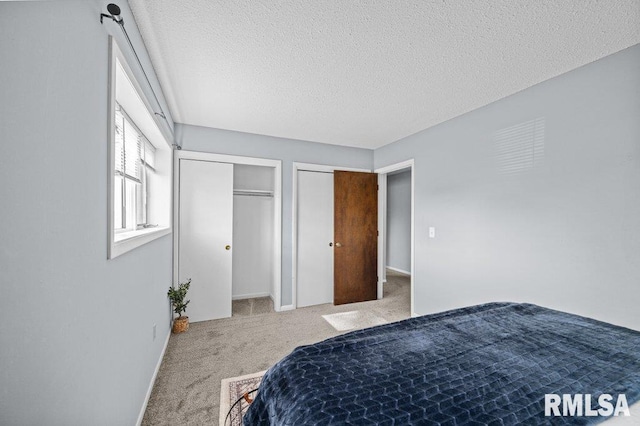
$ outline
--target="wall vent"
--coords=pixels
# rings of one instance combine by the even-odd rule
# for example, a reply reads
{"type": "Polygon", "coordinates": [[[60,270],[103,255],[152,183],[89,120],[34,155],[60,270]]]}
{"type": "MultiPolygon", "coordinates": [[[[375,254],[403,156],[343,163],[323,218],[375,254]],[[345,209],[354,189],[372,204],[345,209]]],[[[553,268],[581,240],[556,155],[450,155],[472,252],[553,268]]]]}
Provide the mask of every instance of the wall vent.
{"type": "Polygon", "coordinates": [[[545,121],[544,116],[533,120],[528,121],[506,128],[500,130],[494,133],[493,139],[497,169],[500,174],[513,174],[520,173],[535,169],[541,165],[544,158],[545,126],[545,121]]]}

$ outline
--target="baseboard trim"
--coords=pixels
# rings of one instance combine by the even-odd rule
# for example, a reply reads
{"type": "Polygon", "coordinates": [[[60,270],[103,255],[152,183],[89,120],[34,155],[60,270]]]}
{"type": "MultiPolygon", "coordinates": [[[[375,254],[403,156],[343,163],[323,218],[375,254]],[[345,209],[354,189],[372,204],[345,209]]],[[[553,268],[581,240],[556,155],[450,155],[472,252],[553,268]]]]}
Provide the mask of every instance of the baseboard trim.
{"type": "Polygon", "coordinates": [[[284,305],[280,307],[280,311],[285,311],[294,310],[295,308],[293,304],[289,304],[291,305],[284,305]]]}
{"type": "Polygon", "coordinates": [[[252,293],[246,294],[234,295],[232,296],[232,300],[239,300],[253,298],[266,297],[270,297],[272,298],[270,293],[266,292],[261,292],[259,293],[252,293]]]}
{"type": "Polygon", "coordinates": [[[395,268],[390,266],[386,266],[386,269],[388,269],[395,272],[410,276],[412,274],[408,271],[402,270],[403,269],[395,268]]]}
{"type": "Polygon", "coordinates": [[[141,426],[152,391],[162,362],[168,345],[171,334],[171,323],[169,331],[167,336],[160,356],[156,366],[147,392],[136,423],[137,426],[141,426]]]}

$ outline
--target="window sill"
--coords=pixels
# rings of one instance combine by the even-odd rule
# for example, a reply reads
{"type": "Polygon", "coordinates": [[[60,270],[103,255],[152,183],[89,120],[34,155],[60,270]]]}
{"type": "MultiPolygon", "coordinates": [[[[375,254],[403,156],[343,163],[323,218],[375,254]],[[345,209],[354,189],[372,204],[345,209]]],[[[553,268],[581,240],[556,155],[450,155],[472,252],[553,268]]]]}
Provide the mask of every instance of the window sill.
{"type": "Polygon", "coordinates": [[[167,227],[160,227],[150,228],[134,231],[118,233],[114,235],[114,240],[110,247],[110,252],[108,258],[112,259],[118,256],[134,249],[161,237],[171,233],[171,227],[165,226],[167,227]]]}

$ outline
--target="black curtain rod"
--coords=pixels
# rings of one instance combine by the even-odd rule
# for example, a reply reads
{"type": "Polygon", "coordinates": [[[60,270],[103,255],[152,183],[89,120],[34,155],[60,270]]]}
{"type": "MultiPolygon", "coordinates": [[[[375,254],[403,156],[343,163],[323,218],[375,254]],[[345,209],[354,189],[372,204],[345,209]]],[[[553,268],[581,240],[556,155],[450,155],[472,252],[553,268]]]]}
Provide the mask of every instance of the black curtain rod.
{"type": "MultiPolygon", "coordinates": [[[[155,92],[147,74],[132,43],[130,38],[124,26],[124,19],[120,16],[121,10],[118,5],[111,3],[107,7],[108,14],[102,13],[100,15],[100,21],[102,25],[104,18],[109,18],[118,24],[122,30],[131,49],[139,65],[151,91],[160,110],[160,112],[154,112],[154,114],[164,119],[171,134],[175,138],[172,128],[162,108],[162,106],[155,92]]],[[[175,140],[173,140],[173,145],[177,150],[181,149],[181,146],[177,144],[175,140]]]]}

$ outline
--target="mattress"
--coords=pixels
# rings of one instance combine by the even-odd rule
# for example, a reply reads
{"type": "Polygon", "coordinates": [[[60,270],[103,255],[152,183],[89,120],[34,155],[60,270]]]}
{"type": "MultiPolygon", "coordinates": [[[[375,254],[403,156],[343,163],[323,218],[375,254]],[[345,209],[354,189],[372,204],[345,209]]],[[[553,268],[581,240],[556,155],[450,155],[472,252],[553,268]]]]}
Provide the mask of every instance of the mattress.
{"type": "Polygon", "coordinates": [[[599,404],[599,397],[611,395],[613,405],[624,399],[629,406],[640,399],[640,332],[530,304],[490,303],[411,319],[349,333],[314,344],[299,347],[267,371],[256,397],[244,418],[244,425],[415,424],[594,424],[609,419],[606,400],[599,404]],[[569,396],[571,402],[579,396],[585,406],[589,394],[589,407],[598,415],[586,416],[586,408],[555,414],[552,410],[545,415],[545,395],[569,396]]]}

